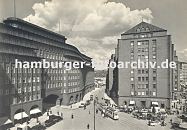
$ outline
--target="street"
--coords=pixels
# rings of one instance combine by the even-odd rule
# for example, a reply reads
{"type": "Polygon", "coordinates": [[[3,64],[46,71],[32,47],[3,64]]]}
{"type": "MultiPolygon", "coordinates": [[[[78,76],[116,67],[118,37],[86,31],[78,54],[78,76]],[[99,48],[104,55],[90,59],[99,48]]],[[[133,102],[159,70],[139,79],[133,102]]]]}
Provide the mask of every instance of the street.
{"type": "MultiPolygon", "coordinates": [[[[82,108],[71,109],[63,108],[60,106],[53,107],[51,110],[52,110],[53,114],[55,114],[58,112],[63,112],[64,120],[63,120],[52,126],[46,129],[49,130],[87,130],[87,125],[89,124],[90,128],[88,129],[93,130],[94,126],[93,125],[94,119],[94,115],[93,101],[86,109],[82,108]],[[72,120],[71,116],[73,113],[74,117],[72,120]],[[90,115],[89,113],[90,110],[90,115]]],[[[168,130],[170,129],[169,118],[170,120],[169,116],[166,121],[167,124],[168,125],[163,127],[159,125],[155,126],[148,126],[146,120],[139,120],[135,118],[133,118],[131,114],[123,113],[124,112],[119,112],[119,120],[113,120],[109,118],[104,118],[102,117],[100,111],[97,115],[96,113],[96,124],[95,126],[96,130],[141,130],[159,130],[157,129],[164,130],[168,130]]],[[[102,100],[103,94],[104,94],[102,88],[101,90],[97,89],[99,90],[95,91],[95,96],[98,96],[99,100],[102,100]]]]}
{"type": "MultiPolygon", "coordinates": [[[[91,104],[86,107],[86,109],[82,108],[79,108],[80,102],[72,105],[73,106],[55,106],[50,109],[54,115],[62,114],[63,112],[63,120],[51,126],[46,128],[46,130],[88,130],[88,124],[89,126],[89,130],[94,130],[94,104],[92,100],[91,104]],[[72,117],[73,114],[73,119],[72,117]]],[[[162,126],[159,124],[155,126],[148,126],[148,121],[139,119],[133,117],[132,114],[128,114],[123,112],[119,112],[118,114],[119,116],[119,120],[114,120],[108,117],[104,117],[102,116],[100,111],[96,114],[95,112],[95,130],[171,130],[170,119],[177,115],[168,115],[168,116],[165,121],[167,125],[166,126],[162,126]]],[[[83,99],[84,101],[89,99],[90,95],[93,95],[94,98],[97,97],[99,102],[104,102],[104,98],[110,99],[104,92],[104,88],[96,88],[96,89],[89,93],[85,95],[83,99]]],[[[39,116],[39,121],[43,124],[45,120],[49,118],[45,112],[40,118],[39,116]]],[[[31,118],[29,125],[34,127],[37,121],[33,118],[32,120],[31,118]]],[[[186,130],[183,128],[179,128],[177,129],[173,129],[176,130],[186,130]]],[[[16,130],[16,127],[15,127],[10,130],[16,130]]],[[[187,124],[184,124],[186,129],[187,124]]],[[[96,107],[97,109],[97,104],[96,107]]]]}

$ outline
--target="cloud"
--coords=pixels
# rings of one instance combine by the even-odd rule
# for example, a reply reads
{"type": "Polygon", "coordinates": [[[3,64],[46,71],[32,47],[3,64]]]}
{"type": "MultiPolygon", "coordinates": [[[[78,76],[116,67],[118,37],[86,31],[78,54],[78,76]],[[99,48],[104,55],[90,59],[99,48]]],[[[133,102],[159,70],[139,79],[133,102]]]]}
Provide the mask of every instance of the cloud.
{"type": "Polygon", "coordinates": [[[125,5],[121,3],[109,2],[106,0],[53,0],[51,1],[45,1],[45,3],[36,3],[33,7],[34,13],[27,16],[24,20],[26,20],[43,27],[54,31],[59,32],[59,26],[60,28],[60,32],[68,38],[68,42],[76,46],[84,53],[92,57],[97,61],[104,60],[108,60],[108,59],[115,48],[117,43],[117,39],[119,38],[120,34],[133,26],[138,23],[143,19],[145,21],[150,23],[153,18],[151,10],[148,8],[140,10],[132,10],[125,5]]]}

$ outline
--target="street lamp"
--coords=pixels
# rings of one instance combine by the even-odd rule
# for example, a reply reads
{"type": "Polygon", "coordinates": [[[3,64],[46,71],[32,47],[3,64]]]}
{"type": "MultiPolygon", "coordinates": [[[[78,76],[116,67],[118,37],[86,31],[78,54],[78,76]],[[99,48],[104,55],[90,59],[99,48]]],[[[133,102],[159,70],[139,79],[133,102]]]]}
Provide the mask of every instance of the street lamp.
{"type": "Polygon", "coordinates": [[[95,108],[96,100],[94,98],[94,130],[95,130],[95,108]]]}

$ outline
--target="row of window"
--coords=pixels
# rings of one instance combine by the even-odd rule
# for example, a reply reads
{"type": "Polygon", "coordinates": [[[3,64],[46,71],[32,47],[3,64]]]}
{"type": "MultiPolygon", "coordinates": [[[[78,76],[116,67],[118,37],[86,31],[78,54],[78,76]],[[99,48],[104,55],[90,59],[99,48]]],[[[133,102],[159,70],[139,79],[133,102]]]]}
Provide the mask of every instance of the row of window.
{"type": "MultiPolygon", "coordinates": [[[[51,76],[50,79],[52,81],[59,80],[63,80],[63,76],[51,76]]],[[[64,76],[64,78],[65,78],[65,77],[64,76]]]]}
{"type": "Polygon", "coordinates": [[[72,70],[67,70],[68,73],[80,73],[80,70],[76,69],[70,69],[72,70]]]}
{"type": "MultiPolygon", "coordinates": [[[[40,73],[41,71],[41,69],[39,68],[15,68],[13,65],[12,67],[12,73],[40,73]]],[[[11,70],[9,65],[6,65],[6,73],[11,73],[11,70]]]]}
{"type": "MultiPolygon", "coordinates": [[[[41,95],[39,92],[38,94],[30,95],[25,95],[23,99],[23,103],[24,102],[30,101],[37,100],[41,99],[41,95]]],[[[13,99],[13,104],[15,104],[22,103],[22,102],[19,98],[15,97],[13,99]]]]}
{"type": "MultiPolygon", "coordinates": [[[[138,91],[137,94],[139,96],[144,96],[149,95],[149,91],[140,91],[142,92],[138,91]]],[[[150,95],[155,96],[156,96],[156,92],[151,92],[150,90],[150,95]]],[[[133,91],[131,91],[131,95],[134,96],[135,94],[135,92],[133,91]]]]}
{"type": "MultiPolygon", "coordinates": [[[[138,81],[142,82],[140,81],[144,82],[142,81],[148,81],[150,79],[147,77],[138,77],[138,81]]],[[[153,81],[156,81],[156,77],[153,77],[153,81]]]]}
{"type": "MultiPolygon", "coordinates": [[[[147,40],[142,40],[144,41],[139,41],[137,42],[138,48],[142,47],[143,46],[148,46],[149,45],[149,41],[147,40]]],[[[156,40],[152,40],[152,47],[155,48],[156,48],[156,40]]],[[[130,42],[131,48],[134,48],[134,41],[132,41],[130,42]]]]}
{"type": "Polygon", "coordinates": [[[9,89],[0,89],[0,95],[8,95],[10,93],[9,89]]]}
{"type": "Polygon", "coordinates": [[[18,90],[18,94],[19,92],[20,94],[24,92],[24,93],[29,92],[41,91],[40,90],[40,86],[36,86],[34,85],[31,87],[32,86],[21,88],[16,89],[18,90]]]}
{"type": "Polygon", "coordinates": [[[81,89],[78,87],[74,88],[72,88],[68,90],[68,93],[71,93],[79,91],[81,89]]]}
{"type": "MultiPolygon", "coordinates": [[[[141,82],[145,81],[148,81],[150,79],[147,77],[138,77],[138,81],[140,82],[143,81],[141,82]]],[[[133,81],[134,81],[134,77],[131,77],[130,80],[133,81]]],[[[153,81],[156,81],[156,77],[153,77],[153,81]]]]}
{"type": "Polygon", "coordinates": [[[80,82],[70,82],[69,81],[68,86],[75,86],[80,84],[80,82]]]}
{"type": "MultiPolygon", "coordinates": [[[[141,60],[139,59],[143,60],[148,61],[149,59],[148,53],[147,55],[143,54],[142,55],[138,54],[138,59],[141,60]]],[[[152,54],[152,59],[156,59],[156,54],[152,54]]],[[[134,60],[134,54],[131,53],[131,60],[134,60]]]]}
{"type": "Polygon", "coordinates": [[[40,50],[40,51],[37,52],[37,56],[40,57],[42,57],[48,59],[59,60],[63,60],[63,55],[61,54],[54,54],[56,53],[51,54],[51,53],[40,50]]]}
{"type": "MultiPolygon", "coordinates": [[[[39,68],[15,68],[13,65],[12,67],[12,71],[13,69],[12,73],[40,73],[41,71],[41,69],[39,68]]],[[[67,70],[59,69],[47,69],[47,73],[64,73],[62,72],[66,73],[66,71],[67,70]]],[[[81,72],[77,69],[73,69],[75,70],[68,70],[67,72],[70,73],[79,73],[81,72]]],[[[9,65],[6,65],[6,73],[11,73],[11,70],[9,65]]]]}
{"type": "Polygon", "coordinates": [[[62,69],[47,69],[47,73],[48,73],[54,74],[63,73],[64,70],[62,69]]]}
{"type": "MultiPolygon", "coordinates": [[[[139,69],[138,72],[138,74],[148,74],[149,70],[147,69],[139,69]]],[[[156,74],[157,72],[157,70],[156,69],[152,69],[153,74],[156,74]]],[[[134,72],[134,70],[131,70],[131,74],[135,73],[134,72]]]]}
{"type": "Polygon", "coordinates": [[[141,69],[143,70],[138,70],[138,74],[148,74],[149,70],[148,72],[148,69],[141,69]]]}
{"type": "Polygon", "coordinates": [[[16,84],[16,83],[31,83],[31,82],[40,82],[40,77],[24,77],[24,78],[20,77],[16,80],[16,78],[15,77],[12,78],[12,84],[16,84]],[[18,81],[17,80],[18,80],[18,81]],[[17,82],[16,82],[17,81],[17,82]]]}
{"type": "MultiPolygon", "coordinates": [[[[64,80],[62,79],[66,80],[66,76],[51,76],[50,79],[51,81],[58,80],[64,80]]],[[[78,75],[74,76],[68,76],[68,78],[69,80],[80,79],[80,76],[78,75]]]]}
{"type": "Polygon", "coordinates": [[[47,88],[52,88],[63,87],[63,83],[48,83],[47,88]]]}
{"type": "MultiPolygon", "coordinates": [[[[137,87],[139,89],[145,89],[149,88],[149,85],[147,84],[138,84],[137,87]]],[[[135,85],[133,84],[131,84],[131,89],[134,89],[135,85]]],[[[153,88],[156,89],[156,84],[153,84],[153,88]]]]}
{"type": "Polygon", "coordinates": [[[79,79],[80,78],[79,74],[78,76],[68,76],[69,81],[70,80],[75,79],[79,79]]]}

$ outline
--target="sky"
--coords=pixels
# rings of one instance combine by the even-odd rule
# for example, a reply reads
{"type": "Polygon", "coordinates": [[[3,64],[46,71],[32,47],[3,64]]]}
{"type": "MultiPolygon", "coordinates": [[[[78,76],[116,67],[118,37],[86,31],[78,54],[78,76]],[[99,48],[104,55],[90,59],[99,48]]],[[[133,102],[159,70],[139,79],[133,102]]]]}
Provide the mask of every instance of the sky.
{"type": "MultiPolygon", "coordinates": [[[[117,44],[117,39],[120,39],[120,34],[126,31],[137,24],[142,21],[142,17],[145,22],[153,24],[164,29],[168,30],[168,34],[172,35],[172,41],[175,45],[179,59],[182,61],[187,61],[187,40],[186,36],[187,32],[187,0],[107,0],[41,0],[16,0],[16,17],[23,19],[39,26],[43,27],[61,34],[67,37],[67,43],[71,44],[75,46],[83,53],[93,58],[93,60],[95,63],[96,69],[106,69],[107,63],[117,44]]],[[[0,0],[0,20],[6,19],[8,17],[13,16],[14,7],[13,0],[0,0]]]]}

